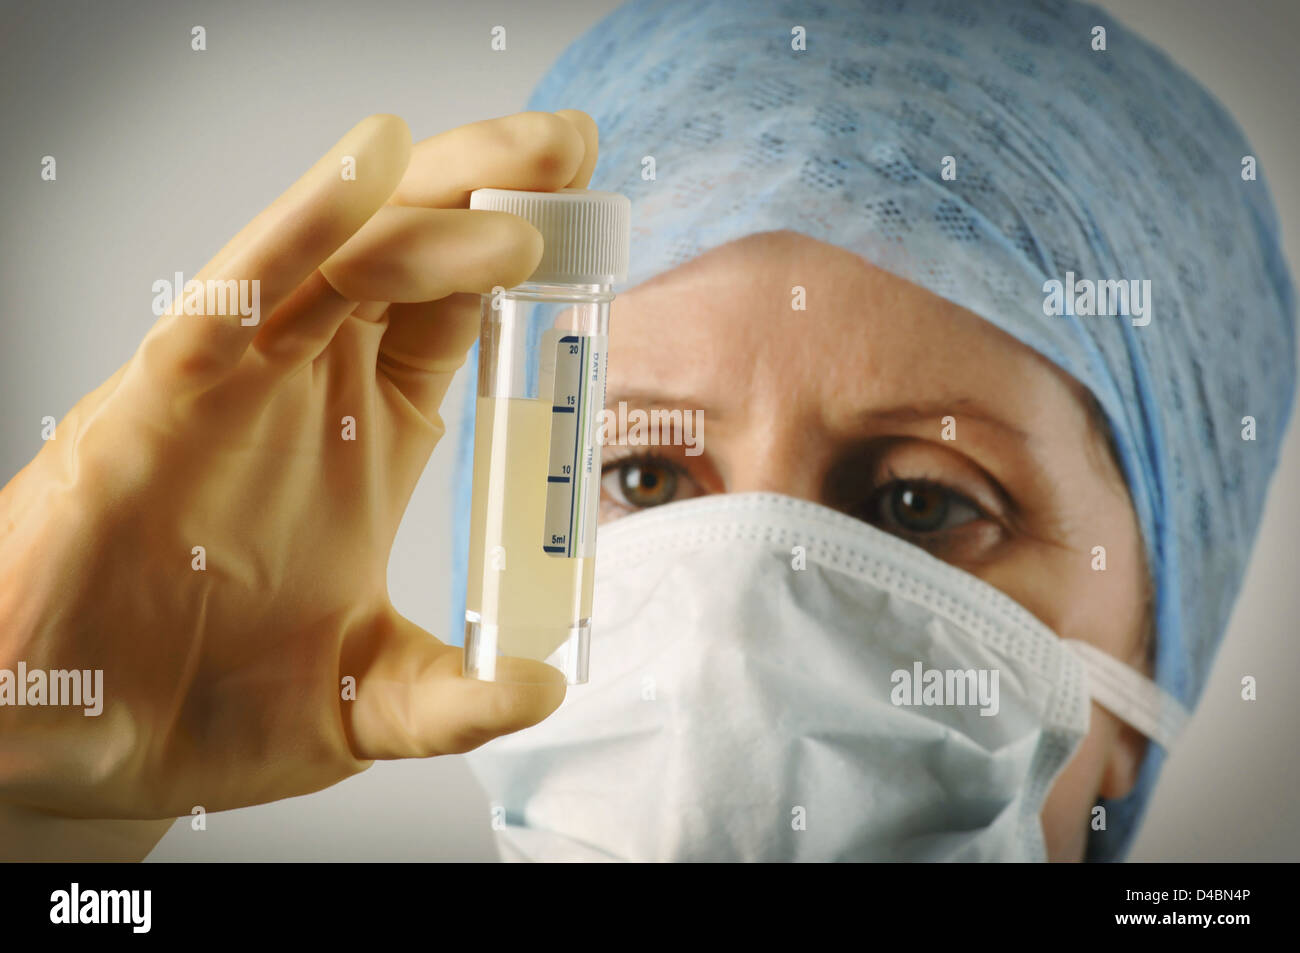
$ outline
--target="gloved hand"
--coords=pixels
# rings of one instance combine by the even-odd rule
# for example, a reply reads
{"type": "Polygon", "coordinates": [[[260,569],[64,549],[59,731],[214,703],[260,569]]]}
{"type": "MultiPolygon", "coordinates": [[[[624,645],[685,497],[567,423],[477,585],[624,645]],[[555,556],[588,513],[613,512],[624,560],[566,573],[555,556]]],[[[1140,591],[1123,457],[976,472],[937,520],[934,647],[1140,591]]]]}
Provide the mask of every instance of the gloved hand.
{"type": "Polygon", "coordinates": [[[406,123],[394,116],[373,115],[355,126],[314,167],[222,249],[195,279],[260,281],[260,318],[254,326],[240,314],[185,314],[181,299],[154,325],[128,363],[73,408],[41,451],[0,493],[0,670],[102,670],[102,714],[88,718],[82,707],[0,705],[0,857],[146,854],[170,822],[138,824],[77,819],[162,819],[259,803],[320,790],[381,760],[461,752],[544,719],[564,699],[563,679],[549,666],[518,659],[543,685],[494,684],[461,677],[461,649],[446,645],[395,612],[387,594],[386,565],[402,512],[444,426],[436,410],[478,332],[478,293],[524,281],[541,259],[541,235],[521,218],[467,208],[469,191],[481,187],[545,190],[585,186],[596,159],[596,125],[581,112],[519,114],[460,127],[412,146],[406,123]]]}

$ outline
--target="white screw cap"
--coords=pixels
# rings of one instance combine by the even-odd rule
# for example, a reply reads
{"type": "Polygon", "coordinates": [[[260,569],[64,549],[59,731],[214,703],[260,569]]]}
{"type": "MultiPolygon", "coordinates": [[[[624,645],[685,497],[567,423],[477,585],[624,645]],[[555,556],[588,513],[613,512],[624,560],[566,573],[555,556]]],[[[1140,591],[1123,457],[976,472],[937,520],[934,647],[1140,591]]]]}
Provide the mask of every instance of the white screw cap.
{"type": "Polygon", "coordinates": [[[629,262],[630,226],[630,200],[619,193],[573,189],[545,192],[482,188],[470,193],[470,208],[508,212],[524,218],[542,233],[545,246],[541,262],[527,281],[582,284],[619,284],[626,280],[629,262]]]}

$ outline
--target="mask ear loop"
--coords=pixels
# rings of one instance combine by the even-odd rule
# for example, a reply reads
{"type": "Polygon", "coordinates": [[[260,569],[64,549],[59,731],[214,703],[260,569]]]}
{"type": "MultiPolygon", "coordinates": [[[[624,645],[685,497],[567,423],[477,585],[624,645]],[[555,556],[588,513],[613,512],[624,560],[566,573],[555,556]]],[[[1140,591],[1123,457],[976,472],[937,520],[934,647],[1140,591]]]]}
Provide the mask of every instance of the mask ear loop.
{"type": "Polygon", "coordinates": [[[1090,695],[1097,703],[1168,751],[1182,732],[1190,715],[1182,704],[1145,676],[1089,643],[1064,638],[1063,643],[1083,664],[1088,674],[1090,695]]]}

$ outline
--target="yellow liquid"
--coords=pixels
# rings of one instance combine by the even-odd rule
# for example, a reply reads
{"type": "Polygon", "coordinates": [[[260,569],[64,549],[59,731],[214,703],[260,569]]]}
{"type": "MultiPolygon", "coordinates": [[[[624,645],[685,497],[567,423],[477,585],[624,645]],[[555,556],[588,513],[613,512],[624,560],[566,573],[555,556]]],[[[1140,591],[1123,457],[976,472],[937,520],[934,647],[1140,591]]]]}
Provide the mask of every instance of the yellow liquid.
{"type": "Polygon", "coordinates": [[[530,399],[477,397],[470,543],[466,613],[476,613],[482,626],[497,626],[499,653],[543,661],[570,637],[572,627],[590,618],[594,575],[594,558],[570,558],[544,553],[543,545],[552,412],[549,402],[530,399]]]}

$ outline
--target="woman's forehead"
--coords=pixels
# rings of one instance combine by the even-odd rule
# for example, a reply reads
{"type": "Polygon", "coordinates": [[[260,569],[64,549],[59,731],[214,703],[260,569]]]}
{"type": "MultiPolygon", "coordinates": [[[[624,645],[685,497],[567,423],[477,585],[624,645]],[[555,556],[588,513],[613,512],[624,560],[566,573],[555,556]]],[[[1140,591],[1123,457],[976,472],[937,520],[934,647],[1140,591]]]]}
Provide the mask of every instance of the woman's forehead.
{"type": "Polygon", "coordinates": [[[721,247],[619,297],[611,320],[610,398],[620,393],[656,394],[694,400],[717,414],[736,406],[777,406],[794,398],[817,404],[821,412],[859,412],[874,405],[940,405],[947,400],[990,405],[1011,420],[1021,419],[1045,402],[1077,403],[1076,386],[1038,354],[974,314],[914,284],[871,265],[853,253],[793,232],[755,235],[721,247]]]}

